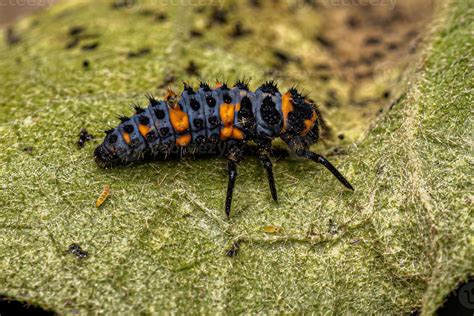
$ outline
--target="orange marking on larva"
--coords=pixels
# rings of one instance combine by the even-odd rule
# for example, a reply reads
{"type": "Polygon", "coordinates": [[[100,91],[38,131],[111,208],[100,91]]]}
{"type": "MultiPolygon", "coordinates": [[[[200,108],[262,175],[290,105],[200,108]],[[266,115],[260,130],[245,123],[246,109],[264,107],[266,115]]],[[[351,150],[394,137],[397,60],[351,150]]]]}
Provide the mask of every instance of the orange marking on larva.
{"type": "Polygon", "coordinates": [[[226,140],[231,136],[233,131],[233,127],[231,126],[226,126],[228,127],[223,127],[220,131],[220,139],[224,141],[225,140],[226,140]]]}
{"type": "Polygon", "coordinates": [[[229,138],[232,134],[233,125],[235,112],[235,108],[233,104],[229,104],[223,103],[222,105],[221,103],[219,110],[219,114],[221,121],[224,125],[220,132],[220,138],[221,140],[225,140],[229,138]]]}
{"type": "Polygon", "coordinates": [[[230,104],[222,103],[219,109],[219,114],[222,122],[225,126],[230,125],[231,127],[234,120],[234,105],[232,104],[230,104]]]}
{"type": "Polygon", "coordinates": [[[305,129],[299,134],[302,136],[304,136],[312,129],[316,122],[317,117],[316,113],[317,112],[313,110],[312,114],[311,119],[307,119],[304,121],[305,127],[305,129]]]}
{"type": "Polygon", "coordinates": [[[283,123],[283,129],[286,129],[288,117],[289,112],[292,112],[293,110],[293,106],[292,102],[291,93],[287,92],[282,97],[282,103],[283,123]]]}
{"type": "Polygon", "coordinates": [[[123,132],[122,134],[123,140],[124,138],[125,143],[130,144],[131,140],[130,136],[127,132],[123,132]]]}
{"type": "Polygon", "coordinates": [[[110,193],[110,187],[107,185],[105,185],[102,192],[96,201],[96,206],[97,208],[101,206],[105,201],[109,195],[110,193]]]}
{"type": "Polygon", "coordinates": [[[147,137],[146,136],[150,130],[150,127],[149,126],[140,124],[138,127],[140,133],[143,137],[147,137]]]}
{"type": "Polygon", "coordinates": [[[216,82],[216,83],[213,89],[216,89],[221,87],[224,85],[220,82],[216,82]]]}
{"type": "Polygon", "coordinates": [[[244,139],[244,134],[241,130],[237,128],[233,128],[232,130],[232,134],[231,136],[233,139],[242,140],[244,139]]]}
{"type": "Polygon", "coordinates": [[[183,146],[183,147],[189,144],[191,140],[191,136],[190,134],[186,134],[186,135],[179,136],[176,140],[176,144],[179,146],[183,146]]]}
{"type": "Polygon", "coordinates": [[[175,131],[179,133],[182,132],[186,131],[189,127],[189,120],[188,115],[184,112],[178,107],[174,108],[170,108],[169,114],[171,123],[175,131]]]}

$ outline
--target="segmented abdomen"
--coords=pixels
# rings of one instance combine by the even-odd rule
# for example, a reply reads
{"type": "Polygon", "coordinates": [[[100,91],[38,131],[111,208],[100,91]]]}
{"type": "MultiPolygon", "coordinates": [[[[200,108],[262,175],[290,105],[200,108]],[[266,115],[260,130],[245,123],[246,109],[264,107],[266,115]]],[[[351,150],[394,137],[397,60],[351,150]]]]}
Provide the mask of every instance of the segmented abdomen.
{"type": "MultiPolygon", "coordinates": [[[[304,123],[308,118],[313,126],[316,122],[316,117],[312,115],[314,111],[306,101],[296,102],[297,98],[303,98],[295,90],[291,90],[282,96],[273,82],[267,82],[254,92],[250,91],[245,83],[239,82],[234,87],[229,88],[224,84],[220,84],[213,89],[202,83],[196,92],[187,84],[179,99],[173,91],[169,89],[163,101],[156,100],[152,96],[148,96],[149,104],[146,109],[135,107],[136,113],[130,118],[121,116],[121,124],[116,128],[108,131],[103,144],[102,155],[109,155],[115,159],[130,161],[139,160],[146,151],[155,154],[166,153],[174,148],[207,143],[228,142],[245,142],[249,140],[264,139],[273,139],[279,136],[283,132],[300,134],[306,131],[294,129],[298,124],[292,123],[295,106],[303,105],[309,114],[296,116],[301,127],[307,129],[304,123]]],[[[297,108],[299,114],[305,112],[297,108]]]]}

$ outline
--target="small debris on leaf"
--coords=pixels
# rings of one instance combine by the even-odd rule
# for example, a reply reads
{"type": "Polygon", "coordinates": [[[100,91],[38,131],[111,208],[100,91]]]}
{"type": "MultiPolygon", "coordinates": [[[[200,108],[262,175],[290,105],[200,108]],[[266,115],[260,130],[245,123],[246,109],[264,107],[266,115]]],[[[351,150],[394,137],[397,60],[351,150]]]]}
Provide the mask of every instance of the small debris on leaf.
{"type": "Polygon", "coordinates": [[[263,229],[265,233],[273,234],[278,233],[282,230],[281,227],[273,225],[265,225],[263,229]]]}
{"type": "Polygon", "coordinates": [[[80,149],[81,148],[85,145],[85,142],[89,141],[93,139],[94,139],[94,135],[93,137],[84,127],[83,129],[81,129],[79,136],[79,142],[78,140],[77,145],[80,149]]]}
{"type": "Polygon", "coordinates": [[[107,185],[105,185],[103,189],[103,190],[100,195],[96,201],[96,207],[98,208],[105,202],[108,197],[110,193],[110,187],[107,185]]]}
{"type": "Polygon", "coordinates": [[[145,48],[141,48],[141,49],[137,51],[129,52],[127,55],[128,58],[136,58],[141,57],[147,55],[151,53],[151,49],[146,47],[145,48]]]}
{"type": "Polygon", "coordinates": [[[72,254],[79,258],[79,259],[83,259],[87,257],[88,257],[88,252],[82,249],[79,244],[73,243],[68,248],[67,252],[72,254]]]}
{"type": "Polygon", "coordinates": [[[237,255],[239,250],[240,250],[240,246],[238,242],[234,242],[229,250],[226,251],[226,255],[230,257],[233,257],[237,255]]]}

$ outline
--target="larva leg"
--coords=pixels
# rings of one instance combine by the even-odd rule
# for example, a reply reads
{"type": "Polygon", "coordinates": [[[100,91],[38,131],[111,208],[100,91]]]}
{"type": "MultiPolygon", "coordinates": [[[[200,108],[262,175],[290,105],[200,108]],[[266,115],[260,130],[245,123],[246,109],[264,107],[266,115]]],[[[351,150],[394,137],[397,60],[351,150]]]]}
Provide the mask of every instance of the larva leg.
{"type": "Polygon", "coordinates": [[[303,157],[307,158],[317,163],[319,163],[326,167],[345,187],[351,190],[355,190],[352,186],[336,168],[323,156],[305,149],[298,149],[296,152],[297,155],[303,157]]]}
{"type": "Polygon", "coordinates": [[[277,201],[277,194],[273,173],[273,165],[270,159],[268,152],[267,152],[263,150],[259,150],[258,153],[258,157],[262,165],[265,169],[267,174],[268,181],[271,193],[273,200],[277,201]]]}
{"type": "Polygon", "coordinates": [[[237,167],[236,169],[237,164],[236,162],[232,160],[228,160],[228,174],[229,178],[226,197],[225,210],[227,217],[231,216],[230,215],[231,207],[233,192],[237,175],[237,167]]]}
{"type": "Polygon", "coordinates": [[[239,147],[233,147],[227,152],[228,164],[228,174],[229,178],[227,190],[225,206],[225,211],[228,218],[230,215],[232,199],[235,183],[237,176],[237,166],[238,162],[242,159],[242,153],[239,147]]]}

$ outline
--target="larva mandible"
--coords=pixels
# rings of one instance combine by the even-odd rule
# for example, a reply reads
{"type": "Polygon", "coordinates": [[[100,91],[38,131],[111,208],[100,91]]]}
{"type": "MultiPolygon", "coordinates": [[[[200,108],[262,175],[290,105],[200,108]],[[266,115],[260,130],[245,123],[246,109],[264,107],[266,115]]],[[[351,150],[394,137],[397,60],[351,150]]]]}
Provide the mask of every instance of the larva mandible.
{"type": "Polygon", "coordinates": [[[228,158],[228,174],[229,178],[225,206],[226,215],[230,215],[232,196],[237,175],[237,165],[243,157],[243,147],[251,140],[257,145],[257,156],[266,171],[272,197],[276,202],[277,196],[270,157],[272,139],[280,137],[296,155],[306,158],[323,165],[348,189],[354,190],[352,186],[326,158],[309,150],[310,145],[316,143],[319,137],[320,116],[315,104],[299,93],[296,88],[292,88],[282,95],[273,81],[266,82],[252,93],[245,82],[239,80],[231,89],[225,84],[218,83],[212,90],[207,83],[201,83],[197,92],[186,83],[180,99],[169,87],[163,100],[156,100],[153,96],[148,95],[149,104],[147,108],[135,107],[136,114],[131,117],[120,117],[121,123],[116,128],[106,131],[104,142],[96,148],[94,153],[96,161],[102,167],[112,166],[142,160],[146,157],[166,156],[173,152],[186,150],[202,154],[209,153],[219,153],[228,158]]]}

